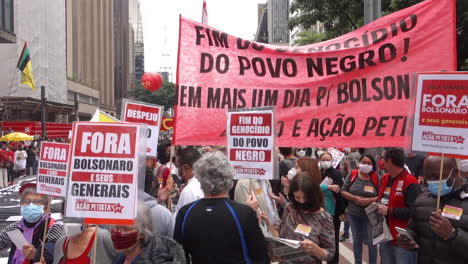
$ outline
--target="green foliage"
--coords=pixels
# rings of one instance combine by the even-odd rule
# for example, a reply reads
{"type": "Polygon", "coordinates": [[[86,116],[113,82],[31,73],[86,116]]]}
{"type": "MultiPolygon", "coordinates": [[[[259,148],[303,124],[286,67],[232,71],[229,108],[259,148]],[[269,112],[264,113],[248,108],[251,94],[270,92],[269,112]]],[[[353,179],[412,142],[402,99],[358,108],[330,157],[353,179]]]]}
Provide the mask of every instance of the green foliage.
{"type": "MultiPolygon", "coordinates": [[[[291,6],[291,12],[300,12],[299,16],[290,19],[289,23],[290,29],[299,26],[307,30],[318,21],[324,23],[325,33],[324,40],[335,38],[363,26],[364,22],[363,0],[296,0],[291,6]]],[[[468,1],[464,0],[457,0],[457,20],[458,70],[468,70],[468,1]]],[[[408,7],[423,1],[424,0],[381,0],[382,12],[382,16],[408,7]]]]}
{"type": "Polygon", "coordinates": [[[323,33],[316,33],[309,31],[303,31],[298,34],[298,39],[295,40],[293,44],[299,46],[301,46],[319,42],[323,40],[325,36],[324,35],[323,33]]]}
{"type": "Polygon", "coordinates": [[[170,82],[164,82],[159,90],[155,92],[151,92],[147,90],[142,86],[139,81],[136,86],[137,86],[135,90],[129,92],[129,95],[135,98],[135,100],[156,104],[164,106],[164,110],[174,107],[175,95],[175,84],[170,82]]]}

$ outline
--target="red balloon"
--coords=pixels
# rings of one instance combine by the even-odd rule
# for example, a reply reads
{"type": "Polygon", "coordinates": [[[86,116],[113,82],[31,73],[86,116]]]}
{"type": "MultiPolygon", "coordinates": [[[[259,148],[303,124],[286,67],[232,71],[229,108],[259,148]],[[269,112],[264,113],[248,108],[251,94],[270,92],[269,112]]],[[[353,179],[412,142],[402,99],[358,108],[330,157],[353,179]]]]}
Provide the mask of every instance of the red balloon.
{"type": "Polygon", "coordinates": [[[154,92],[161,88],[162,83],[162,79],[160,75],[157,73],[146,73],[142,76],[141,81],[141,82],[144,88],[150,91],[154,92]]]}

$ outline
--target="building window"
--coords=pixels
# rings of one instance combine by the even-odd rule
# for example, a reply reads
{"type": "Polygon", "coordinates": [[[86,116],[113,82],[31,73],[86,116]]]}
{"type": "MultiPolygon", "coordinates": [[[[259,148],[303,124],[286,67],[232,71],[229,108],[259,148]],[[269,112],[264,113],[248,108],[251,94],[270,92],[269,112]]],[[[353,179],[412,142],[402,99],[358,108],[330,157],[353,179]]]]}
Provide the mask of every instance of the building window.
{"type": "Polygon", "coordinates": [[[8,31],[12,33],[14,32],[14,19],[13,4],[13,0],[0,0],[0,29],[2,29],[8,31]]]}

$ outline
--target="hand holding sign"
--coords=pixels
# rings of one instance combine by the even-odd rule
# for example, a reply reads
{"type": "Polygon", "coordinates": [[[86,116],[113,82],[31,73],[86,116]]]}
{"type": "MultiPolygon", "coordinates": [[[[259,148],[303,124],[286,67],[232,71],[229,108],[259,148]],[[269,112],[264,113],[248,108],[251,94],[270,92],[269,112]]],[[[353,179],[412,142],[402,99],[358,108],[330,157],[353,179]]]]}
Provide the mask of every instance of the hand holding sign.
{"type": "Polygon", "coordinates": [[[33,260],[35,258],[36,254],[36,249],[33,245],[29,244],[27,244],[22,247],[23,248],[22,252],[26,259],[33,260]]]}
{"type": "Polygon", "coordinates": [[[434,233],[440,237],[445,240],[449,239],[454,233],[454,229],[452,225],[448,219],[442,216],[440,210],[436,211],[438,212],[433,212],[431,217],[429,218],[431,227],[431,229],[434,233]]]}

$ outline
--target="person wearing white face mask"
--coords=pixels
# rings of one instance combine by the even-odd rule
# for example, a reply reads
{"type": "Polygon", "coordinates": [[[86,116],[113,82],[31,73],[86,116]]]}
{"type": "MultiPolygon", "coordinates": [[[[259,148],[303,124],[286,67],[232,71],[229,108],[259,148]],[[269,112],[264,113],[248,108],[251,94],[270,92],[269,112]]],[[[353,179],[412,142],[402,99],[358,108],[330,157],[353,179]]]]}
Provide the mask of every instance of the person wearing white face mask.
{"type": "Polygon", "coordinates": [[[353,236],[353,248],[355,263],[360,264],[362,263],[362,253],[363,243],[367,238],[367,244],[369,248],[369,264],[375,264],[377,261],[377,247],[373,245],[371,227],[369,220],[365,211],[365,208],[373,202],[377,201],[377,197],[379,188],[379,180],[376,171],[376,163],[372,156],[365,154],[359,158],[359,170],[352,170],[350,174],[346,177],[342,192],[342,196],[349,201],[346,211],[349,217],[349,219],[353,236]]]}
{"type": "MultiPolygon", "coordinates": [[[[343,178],[340,171],[332,167],[332,155],[328,152],[322,152],[319,158],[319,166],[321,170],[322,180],[328,179],[328,184],[338,185],[341,189],[343,185],[343,178]],[[330,180],[332,181],[330,184],[330,180]]],[[[339,234],[341,222],[340,217],[345,211],[346,206],[343,198],[340,193],[334,193],[335,203],[335,211],[336,212],[332,213],[334,222],[335,232],[335,242],[336,250],[335,255],[333,261],[328,262],[329,264],[332,263],[334,264],[339,262],[339,234]]]]}
{"type": "Polygon", "coordinates": [[[295,153],[298,158],[301,158],[305,156],[306,152],[305,148],[296,148],[296,149],[295,153]]]}

